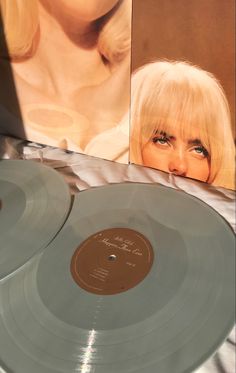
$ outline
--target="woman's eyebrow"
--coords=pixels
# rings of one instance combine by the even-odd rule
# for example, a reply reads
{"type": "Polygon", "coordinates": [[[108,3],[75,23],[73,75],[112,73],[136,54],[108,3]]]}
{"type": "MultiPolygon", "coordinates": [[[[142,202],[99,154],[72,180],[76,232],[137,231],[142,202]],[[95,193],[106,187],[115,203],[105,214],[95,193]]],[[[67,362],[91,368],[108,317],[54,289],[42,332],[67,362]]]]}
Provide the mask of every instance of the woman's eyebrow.
{"type": "Polygon", "coordinates": [[[188,141],[188,145],[202,145],[202,144],[201,140],[197,139],[191,139],[189,140],[188,141]]]}
{"type": "Polygon", "coordinates": [[[169,134],[164,131],[155,130],[155,134],[158,134],[165,137],[169,139],[176,139],[175,136],[169,134]]]}

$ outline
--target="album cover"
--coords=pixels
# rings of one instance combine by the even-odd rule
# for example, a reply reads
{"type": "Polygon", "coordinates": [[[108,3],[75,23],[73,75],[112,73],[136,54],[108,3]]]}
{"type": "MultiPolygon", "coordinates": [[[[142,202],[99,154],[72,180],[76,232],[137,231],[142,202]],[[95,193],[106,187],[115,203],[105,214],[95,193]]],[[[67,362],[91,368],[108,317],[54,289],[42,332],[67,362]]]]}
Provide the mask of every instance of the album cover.
{"type": "Polygon", "coordinates": [[[131,16],[131,0],[92,0],[88,1],[48,0],[0,0],[1,29],[0,72],[0,133],[99,157],[128,163],[128,151],[129,137],[127,117],[129,108],[130,80],[131,16]]]}
{"type": "Polygon", "coordinates": [[[196,179],[207,183],[234,189],[234,157],[235,153],[234,138],[235,131],[234,114],[234,69],[234,39],[235,25],[234,20],[235,0],[222,1],[218,0],[207,1],[203,0],[180,0],[176,1],[168,0],[134,0],[133,5],[132,28],[132,65],[131,88],[131,126],[130,159],[131,163],[147,166],[174,174],[196,179]]]}
{"type": "Polygon", "coordinates": [[[28,140],[123,163],[133,163],[234,190],[235,148],[235,132],[234,113],[235,109],[234,22],[235,0],[212,0],[208,2],[201,0],[179,0],[174,2],[170,0],[97,0],[71,2],[67,0],[54,1],[50,0],[0,0],[1,21],[0,70],[0,134],[10,135],[28,140]]]}

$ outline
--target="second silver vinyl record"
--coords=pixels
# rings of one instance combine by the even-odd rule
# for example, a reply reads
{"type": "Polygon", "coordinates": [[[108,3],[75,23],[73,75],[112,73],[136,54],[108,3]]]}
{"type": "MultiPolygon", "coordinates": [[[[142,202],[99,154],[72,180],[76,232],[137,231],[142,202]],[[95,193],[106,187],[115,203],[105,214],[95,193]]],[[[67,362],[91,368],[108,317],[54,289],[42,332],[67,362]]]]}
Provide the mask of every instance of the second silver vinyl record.
{"type": "Polygon", "coordinates": [[[31,161],[17,160],[2,160],[0,163],[0,280],[7,277],[24,264],[40,250],[44,248],[54,237],[63,224],[68,214],[71,202],[69,188],[59,173],[52,169],[39,163],[31,161]]]}
{"type": "Polygon", "coordinates": [[[234,261],[235,257],[234,234],[222,218],[202,202],[184,193],[156,185],[130,184],[115,185],[91,189],[76,196],[70,216],[63,228],[51,244],[26,267],[19,271],[0,287],[0,360],[3,370],[10,373],[157,373],[190,373],[208,358],[225,339],[234,324],[234,261]]]}

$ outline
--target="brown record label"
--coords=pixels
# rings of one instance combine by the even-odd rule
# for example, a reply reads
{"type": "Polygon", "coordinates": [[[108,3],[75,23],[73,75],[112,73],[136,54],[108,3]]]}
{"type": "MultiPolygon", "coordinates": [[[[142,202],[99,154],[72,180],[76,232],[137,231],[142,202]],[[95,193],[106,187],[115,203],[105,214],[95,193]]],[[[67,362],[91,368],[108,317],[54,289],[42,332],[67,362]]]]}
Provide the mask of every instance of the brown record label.
{"type": "Polygon", "coordinates": [[[102,295],[109,295],[123,292],[135,286],[142,281],[149,272],[153,262],[154,255],[152,247],[149,241],[141,234],[134,230],[126,228],[113,228],[98,232],[86,239],[76,250],[71,261],[71,271],[74,281],[81,287],[89,292],[102,295]]]}

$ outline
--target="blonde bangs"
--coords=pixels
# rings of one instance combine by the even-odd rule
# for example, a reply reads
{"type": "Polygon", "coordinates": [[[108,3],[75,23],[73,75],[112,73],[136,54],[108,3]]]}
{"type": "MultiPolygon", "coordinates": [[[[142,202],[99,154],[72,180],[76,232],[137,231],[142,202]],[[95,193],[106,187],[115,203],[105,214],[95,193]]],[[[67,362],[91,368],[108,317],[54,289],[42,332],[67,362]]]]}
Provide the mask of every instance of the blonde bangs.
{"type": "Polygon", "coordinates": [[[194,87],[191,87],[188,81],[175,84],[173,81],[169,81],[163,77],[163,78],[156,90],[148,95],[147,99],[143,103],[142,109],[140,113],[140,120],[142,123],[142,145],[146,144],[157,131],[171,135],[177,127],[180,135],[184,139],[196,139],[200,140],[203,146],[210,152],[210,144],[209,123],[211,115],[208,115],[209,111],[203,109],[205,99],[201,91],[198,92],[194,87]]]}

